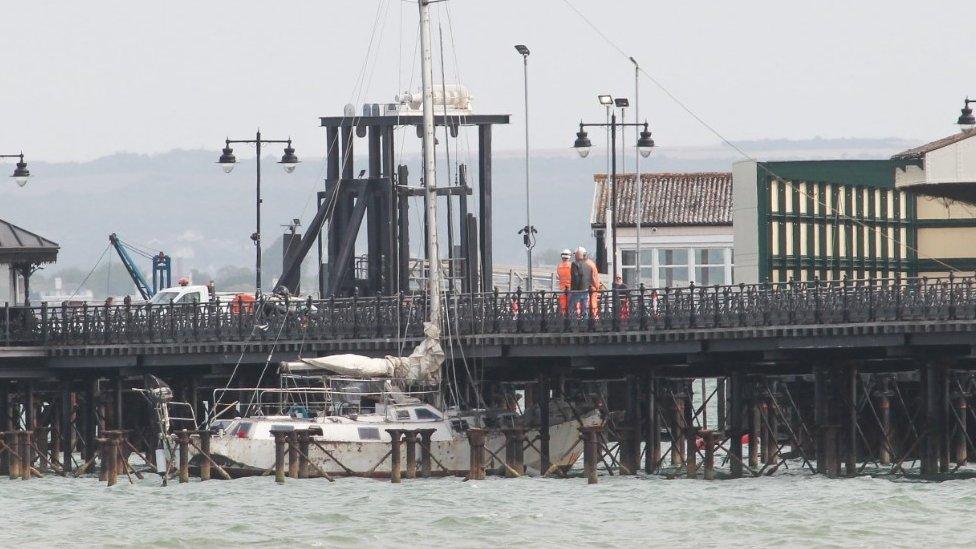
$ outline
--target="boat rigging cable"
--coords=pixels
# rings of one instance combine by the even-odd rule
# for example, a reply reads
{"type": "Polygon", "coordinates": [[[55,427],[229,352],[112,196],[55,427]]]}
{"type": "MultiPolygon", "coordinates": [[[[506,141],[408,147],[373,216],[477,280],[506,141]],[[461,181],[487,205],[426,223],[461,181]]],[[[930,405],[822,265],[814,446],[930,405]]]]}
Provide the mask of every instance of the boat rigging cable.
{"type": "Polygon", "coordinates": [[[102,252],[91,269],[82,280],[76,288],[69,297],[65,301],[70,301],[75,297],[91,276],[104,258],[109,249],[111,245],[110,243],[102,252]]]}
{"type": "MultiPolygon", "coordinates": [[[[789,185],[798,193],[815,202],[828,211],[834,210],[835,217],[840,216],[863,229],[869,230],[884,239],[914,252],[919,257],[933,261],[953,272],[959,272],[959,269],[940,260],[922,253],[916,248],[898,238],[867,224],[846,212],[841,212],[838,204],[832,207],[818,196],[813,195],[801,189],[789,179],[779,175],[754,157],[746,152],[726,137],[706,121],[676,96],[656,78],[645,70],[643,66],[639,65],[636,70],[658,88],[670,99],[702,126],[747,160],[756,162],[757,166],[775,179],[789,185]]],[[[610,46],[630,62],[634,58],[629,55],[606,34],[601,30],[568,0],[562,0],[565,5],[574,12],[595,32],[610,46]]]]}

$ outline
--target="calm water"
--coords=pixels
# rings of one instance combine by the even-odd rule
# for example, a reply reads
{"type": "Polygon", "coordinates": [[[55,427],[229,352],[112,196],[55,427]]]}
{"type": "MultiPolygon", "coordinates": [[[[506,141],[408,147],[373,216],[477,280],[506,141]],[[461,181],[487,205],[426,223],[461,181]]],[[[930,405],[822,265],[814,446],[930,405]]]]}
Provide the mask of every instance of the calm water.
{"type": "Polygon", "coordinates": [[[639,547],[670,542],[685,547],[710,546],[829,546],[972,547],[976,541],[973,510],[976,505],[976,479],[926,483],[886,478],[829,479],[789,473],[772,478],[711,481],[602,477],[600,485],[588,486],[583,479],[493,479],[468,483],[457,479],[414,480],[398,485],[368,479],[341,479],[331,484],[321,479],[297,480],[278,486],[267,477],[160,487],[157,477],[130,485],[124,477],[111,489],[91,478],[79,479],[46,478],[27,482],[0,479],[0,501],[4,502],[0,531],[0,546],[151,545],[155,546],[300,545],[357,548],[405,543],[410,546],[507,547],[561,547],[591,545],[639,547]]]}

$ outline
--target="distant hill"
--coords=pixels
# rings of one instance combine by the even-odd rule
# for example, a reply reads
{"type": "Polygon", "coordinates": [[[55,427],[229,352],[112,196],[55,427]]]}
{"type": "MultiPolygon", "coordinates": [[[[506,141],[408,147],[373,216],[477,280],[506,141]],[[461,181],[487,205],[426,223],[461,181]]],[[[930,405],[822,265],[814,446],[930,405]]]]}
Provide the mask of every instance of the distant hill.
{"type": "MultiPolygon", "coordinates": [[[[215,276],[223,267],[253,269],[253,246],[248,236],[254,231],[254,161],[242,161],[230,176],[215,167],[216,151],[177,150],[157,155],[121,153],[82,163],[31,162],[32,179],[26,188],[0,184],[0,217],[57,241],[62,247],[57,266],[48,266],[42,274],[50,276],[71,267],[73,279],[90,271],[108,244],[108,235],[115,231],[125,240],[173,255],[179,276],[197,269],[198,275],[215,276]]],[[[585,160],[569,150],[533,152],[531,167],[533,225],[537,226],[540,263],[554,264],[559,248],[594,245],[588,225],[593,173],[605,171],[606,158],[597,149],[585,160]]],[[[296,217],[307,223],[314,214],[316,191],[322,188],[323,162],[307,158],[295,173],[286,176],[269,156],[265,164],[263,182],[263,230],[266,249],[280,244],[281,226],[296,217]]],[[[496,263],[518,265],[524,261],[524,250],[517,232],[525,223],[523,157],[519,151],[499,152],[494,161],[494,246],[496,263]]],[[[749,154],[764,159],[801,158],[883,158],[918,143],[901,139],[814,139],[806,140],[767,140],[736,143],[749,154]]],[[[730,171],[732,162],[743,157],[729,147],[662,147],[642,163],[642,171],[730,171]]],[[[268,249],[265,264],[267,285],[280,269],[280,251],[268,249]]],[[[406,157],[414,185],[420,172],[416,157],[406,157]]],[[[421,213],[419,200],[414,206],[411,223],[419,223],[421,213]]],[[[111,277],[125,279],[117,261],[111,277]]],[[[314,249],[305,271],[314,272],[314,249]]],[[[621,163],[633,170],[633,156],[621,163]]],[[[419,253],[420,241],[415,239],[412,248],[419,253]]],[[[476,165],[469,170],[476,181],[476,165]]],[[[420,235],[419,224],[412,234],[420,235]]]]}

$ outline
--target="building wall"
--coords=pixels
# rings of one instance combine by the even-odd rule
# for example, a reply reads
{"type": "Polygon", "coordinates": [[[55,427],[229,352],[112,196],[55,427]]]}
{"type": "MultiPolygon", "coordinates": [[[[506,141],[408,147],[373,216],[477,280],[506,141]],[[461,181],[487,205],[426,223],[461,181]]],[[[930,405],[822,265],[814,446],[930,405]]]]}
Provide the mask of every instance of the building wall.
{"type": "Polygon", "coordinates": [[[962,182],[976,183],[976,137],[970,137],[927,153],[924,159],[925,183],[962,182]]]}
{"type": "Polygon", "coordinates": [[[888,161],[808,161],[804,162],[740,163],[733,168],[734,201],[744,201],[733,205],[736,241],[736,280],[740,282],[828,280],[886,277],[908,272],[913,268],[913,227],[914,206],[904,191],[895,189],[894,164],[888,161]]]}
{"type": "Polygon", "coordinates": [[[760,280],[759,247],[766,244],[760,242],[760,227],[762,223],[759,219],[757,161],[741,161],[733,164],[733,208],[732,212],[733,224],[735,265],[734,278],[737,282],[755,283],[760,280]]]}
{"type": "Polygon", "coordinates": [[[916,197],[917,213],[917,224],[918,274],[922,276],[935,277],[948,271],[950,267],[965,271],[976,270],[976,206],[946,199],[920,195],[916,197]]]}
{"type": "Polygon", "coordinates": [[[637,279],[637,248],[636,229],[632,227],[620,227],[617,234],[620,272],[628,286],[635,287],[641,283],[649,287],[684,286],[692,282],[699,285],[721,285],[733,283],[733,234],[731,225],[712,226],[642,227],[640,248],[642,252],[640,259],[641,278],[637,279]]]}

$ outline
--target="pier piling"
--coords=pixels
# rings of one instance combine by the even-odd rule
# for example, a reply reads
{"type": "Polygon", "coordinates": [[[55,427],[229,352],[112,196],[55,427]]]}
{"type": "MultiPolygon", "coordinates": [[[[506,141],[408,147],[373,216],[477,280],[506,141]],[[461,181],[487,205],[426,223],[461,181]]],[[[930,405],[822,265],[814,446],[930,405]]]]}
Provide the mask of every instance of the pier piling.
{"type": "Polygon", "coordinates": [[[401,429],[385,429],[391,438],[391,448],[390,452],[391,468],[391,483],[401,483],[401,443],[403,432],[401,429]]]}
{"type": "Polygon", "coordinates": [[[275,479],[278,484],[283,484],[285,481],[285,460],[287,431],[277,430],[270,431],[275,441],[275,465],[274,467],[275,479]]]}
{"type": "Polygon", "coordinates": [[[417,457],[416,453],[417,439],[417,431],[413,430],[404,431],[404,435],[406,454],[406,478],[411,479],[415,479],[417,476],[417,457]]]}
{"type": "Polygon", "coordinates": [[[477,428],[469,428],[467,434],[470,447],[470,458],[468,480],[485,480],[485,430],[477,428]]]}

